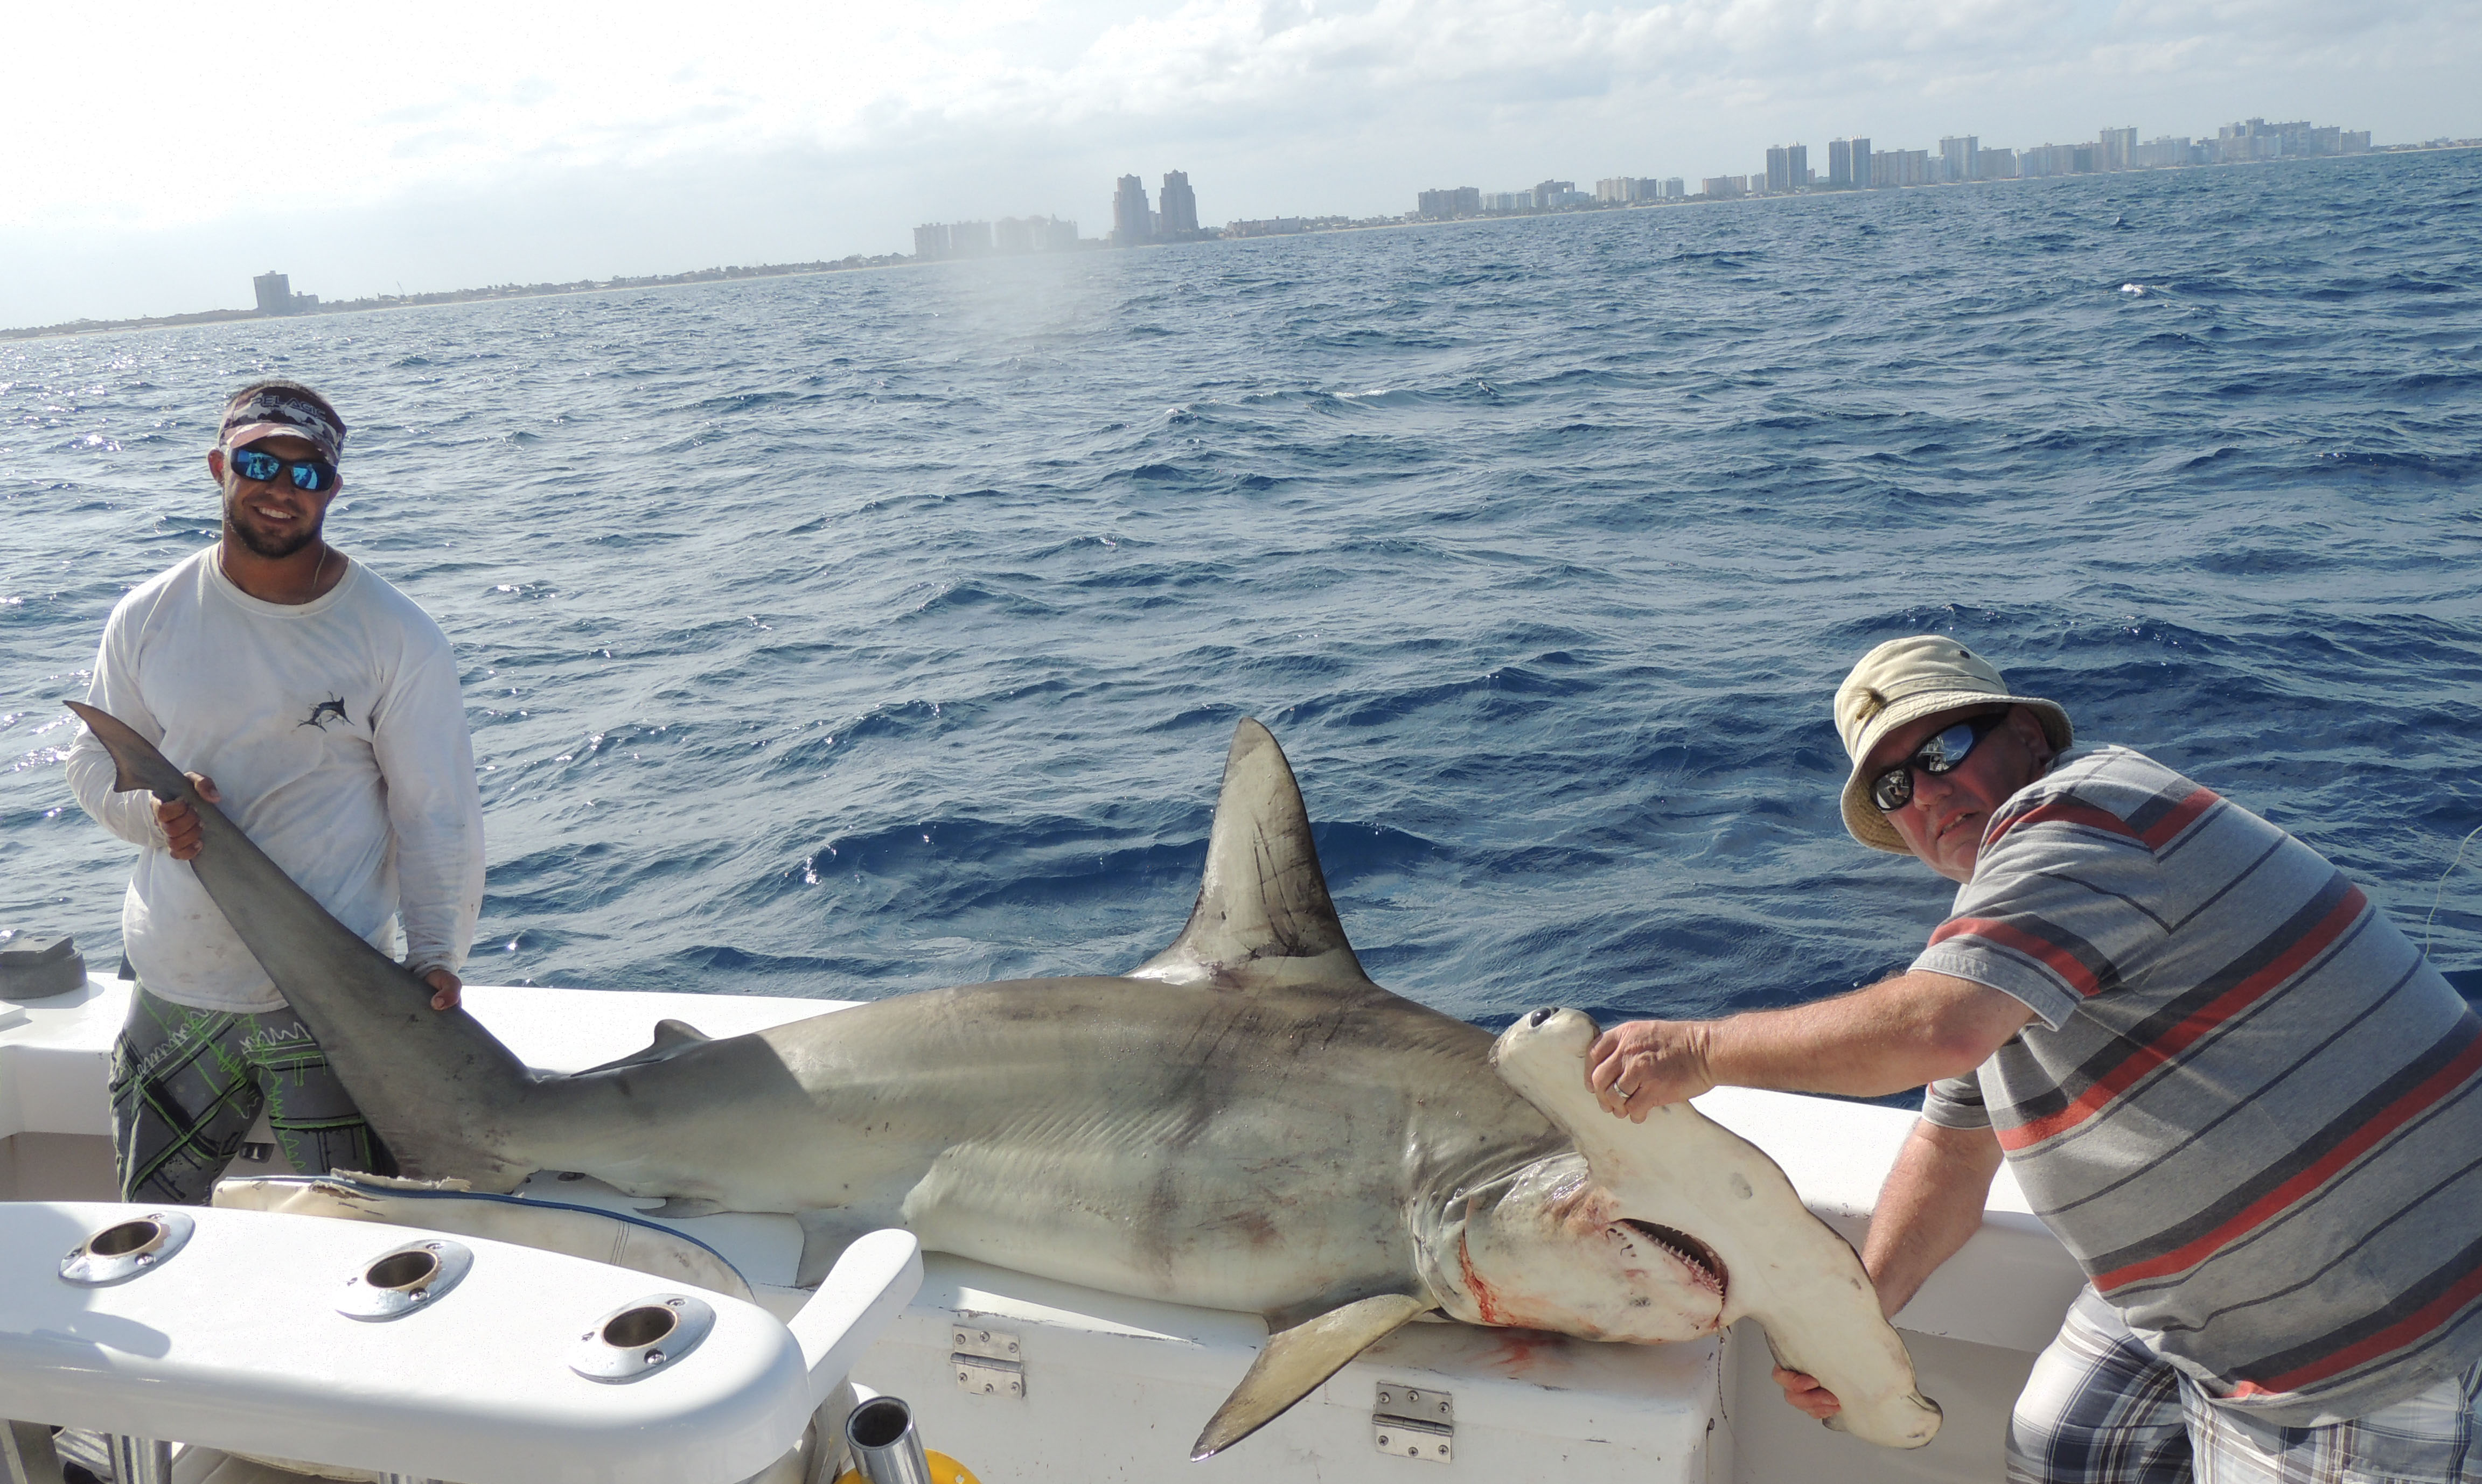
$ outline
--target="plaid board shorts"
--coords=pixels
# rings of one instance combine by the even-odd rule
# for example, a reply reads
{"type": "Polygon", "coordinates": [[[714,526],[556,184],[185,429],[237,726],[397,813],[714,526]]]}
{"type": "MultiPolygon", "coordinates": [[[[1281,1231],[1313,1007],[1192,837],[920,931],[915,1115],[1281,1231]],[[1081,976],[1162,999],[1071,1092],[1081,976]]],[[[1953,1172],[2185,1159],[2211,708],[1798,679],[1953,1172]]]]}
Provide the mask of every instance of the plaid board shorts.
{"type": "Polygon", "coordinates": [[[2320,1427],[2281,1427],[2214,1402],[2129,1331],[2090,1287],[2073,1303],[2057,1338],[2039,1359],[2016,1408],[2007,1442],[2007,1478],[2014,1484],[2482,1484],[2482,1363],[2416,1395],[2354,1419],[2320,1427]]]}
{"type": "Polygon", "coordinates": [[[289,1007],[252,1014],[201,1010],[161,1000],[141,986],[134,987],[127,1018],[114,1048],[110,1087],[117,1179],[121,1200],[203,1205],[263,1109],[284,1157],[303,1174],[321,1174],[335,1170],[391,1174],[395,1166],[330,1066],[308,1028],[289,1007]]]}

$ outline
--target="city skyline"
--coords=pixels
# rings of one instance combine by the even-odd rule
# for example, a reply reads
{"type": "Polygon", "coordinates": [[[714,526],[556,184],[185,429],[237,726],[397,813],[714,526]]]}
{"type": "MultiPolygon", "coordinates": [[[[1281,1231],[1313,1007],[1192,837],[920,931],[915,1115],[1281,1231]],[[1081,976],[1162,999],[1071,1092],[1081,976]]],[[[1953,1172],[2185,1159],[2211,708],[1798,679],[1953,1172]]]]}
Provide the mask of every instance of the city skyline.
{"type": "MultiPolygon", "coordinates": [[[[1767,146],[1760,172],[1701,177],[1699,192],[1687,192],[1685,177],[1605,177],[1589,196],[1569,181],[1544,180],[1529,192],[1486,193],[1472,187],[1425,189],[1417,194],[1415,216],[1427,220],[1534,213],[1573,208],[1800,194],[1815,191],[1870,190],[2336,157],[2374,152],[2371,132],[2296,119],[2270,123],[2261,116],[2221,125],[2215,138],[2163,135],[2141,143],[2137,126],[2103,127],[2094,141],[2026,147],[1982,146],[1978,135],[1942,136],[1936,149],[1876,149],[1869,136],[1842,136],[1830,141],[1826,177],[1809,165],[1806,143],[1767,146]]],[[[2435,140],[2418,148],[2478,142],[2435,140]]]]}
{"type": "Polygon", "coordinates": [[[1140,175],[1121,175],[1114,184],[1113,226],[1104,238],[1081,238],[1075,220],[1047,215],[925,223],[913,227],[913,254],[862,254],[788,264],[720,267],[673,273],[365,297],[331,301],[291,289],[289,273],[273,270],[251,276],[254,306],[117,321],[80,320],[32,326],[0,327],[0,340],[89,331],[425,305],[1065,251],[1420,224],[1452,221],[1867,190],[1989,183],[2029,178],[2284,162],[2425,149],[2482,147],[2482,138],[2430,140],[2397,144],[2374,144],[2370,131],[2256,117],[2222,125],[2216,137],[2164,136],[2143,143],[2135,126],[2104,127],[2091,143],[1983,148],[1978,135],[1942,136],[1937,149],[1877,149],[1866,135],[1831,140],[1825,178],[1809,164],[1806,143],[1765,146],[1763,169],[1751,174],[1700,177],[1700,191],[1688,192],[1686,177],[1604,177],[1583,192],[1574,181],[1547,178],[1518,192],[1486,192],[1471,186],[1418,189],[1413,212],[1359,217],[1344,214],[1228,220],[1221,229],[1201,225],[1187,171],[1169,170],[1160,178],[1165,211],[1153,208],[1140,175]]]}

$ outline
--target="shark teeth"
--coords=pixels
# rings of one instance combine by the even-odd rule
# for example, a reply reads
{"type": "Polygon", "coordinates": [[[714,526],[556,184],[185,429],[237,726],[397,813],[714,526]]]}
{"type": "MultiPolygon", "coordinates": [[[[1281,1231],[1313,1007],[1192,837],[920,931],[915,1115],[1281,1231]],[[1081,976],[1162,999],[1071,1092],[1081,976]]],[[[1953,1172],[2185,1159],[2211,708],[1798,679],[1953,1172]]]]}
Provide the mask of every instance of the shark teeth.
{"type": "Polygon", "coordinates": [[[1724,1265],[1710,1247],[1678,1230],[1633,1218],[1622,1218],[1619,1224],[1656,1244],[1693,1271],[1703,1285],[1720,1295],[1726,1290],[1727,1275],[1724,1265]]]}

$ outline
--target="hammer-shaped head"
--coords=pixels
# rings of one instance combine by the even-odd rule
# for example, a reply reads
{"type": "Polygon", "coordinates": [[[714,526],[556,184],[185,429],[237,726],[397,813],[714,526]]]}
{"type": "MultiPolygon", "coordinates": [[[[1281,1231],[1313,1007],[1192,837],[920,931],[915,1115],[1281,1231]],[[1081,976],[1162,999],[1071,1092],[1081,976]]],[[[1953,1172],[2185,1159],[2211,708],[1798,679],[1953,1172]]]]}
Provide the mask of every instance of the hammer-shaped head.
{"type": "Polygon", "coordinates": [[[1817,1377],[1844,1405],[1831,1424],[1884,1446],[1914,1447],[1928,1443],[1939,1428],[1940,1409],[1918,1393],[1909,1354],[1882,1315],[1875,1290],[1849,1243],[1806,1209],[1787,1178],[1765,1153],[1681,1102],[1659,1109],[1638,1125],[1603,1109],[1587,1084],[1587,1054],[1599,1031],[1592,1018],[1572,1009],[1544,1008],[1520,1018],[1493,1045],[1492,1063],[1512,1087],[1572,1137],[1593,1180],[1620,1216],[1685,1234],[1714,1255],[1725,1281],[1724,1322],[1748,1315],[1760,1320],[1781,1364],[1817,1377]]]}

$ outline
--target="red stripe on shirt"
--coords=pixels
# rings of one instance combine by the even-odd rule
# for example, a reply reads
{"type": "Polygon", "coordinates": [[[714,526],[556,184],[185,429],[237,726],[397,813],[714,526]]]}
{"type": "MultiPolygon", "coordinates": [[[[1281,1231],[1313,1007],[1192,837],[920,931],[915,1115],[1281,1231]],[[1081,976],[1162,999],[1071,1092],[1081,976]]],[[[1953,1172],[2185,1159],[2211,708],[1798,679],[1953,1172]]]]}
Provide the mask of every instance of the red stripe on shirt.
{"type": "Polygon", "coordinates": [[[2149,848],[2157,850],[2177,837],[2208,809],[2220,801],[2219,796],[2206,788],[2199,787],[2178,805],[2138,837],[2149,848]]]}
{"type": "Polygon", "coordinates": [[[2094,995],[2099,987],[2094,971],[2065,949],[2001,920],[1978,918],[1951,918],[1931,934],[1929,946],[1934,947],[1953,937],[1969,935],[2039,959],[2082,997],[2094,995]]]}
{"type": "Polygon", "coordinates": [[[2259,1198],[2221,1227],[2161,1256],[2096,1276],[2092,1280],[2099,1291],[2109,1292],[2127,1284],[2185,1270],[2258,1229],[2295,1204],[2389,1134],[2419,1116],[2482,1069],[2482,1037],[2476,1037],[2454,1060],[2373,1117],[2333,1150],[2259,1198]]]}
{"type": "Polygon", "coordinates": [[[2367,900],[2358,887],[2350,887],[2332,910],[2268,964],[2131,1054],[2058,1112],[1997,1133],[2003,1150],[2019,1150],[2076,1127],[2153,1069],[2172,1060],[2208,1031],[2242,1011],[2296,973],[2341,935],[2363,911],[2367,900]]]}
{"type": "Polygon", "coordinates": [[[2099,829],[2129,839],[2140,838],[2121,816],[2065,795],[2046,800],[2020,814],[2005,819],[1982,845],[1984,848],[1991,847],[2017,828],[2046,823],[2059,823],[2099,829]]]}
{"type": "Polygon", "coordinates": [[[2240,1397],[2298,1391],[2410,1343],[2438,1329],[2447,1319],[2482,1294],[2482,1266],[2466,1274],[2442,1294],[2407,1317],[2357,1342],[2294,1370],[2260,1381],[2244,1379],[2231,1395],[2240,1397]]]}

